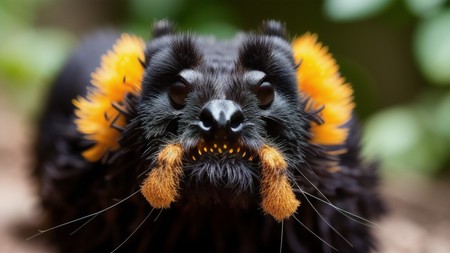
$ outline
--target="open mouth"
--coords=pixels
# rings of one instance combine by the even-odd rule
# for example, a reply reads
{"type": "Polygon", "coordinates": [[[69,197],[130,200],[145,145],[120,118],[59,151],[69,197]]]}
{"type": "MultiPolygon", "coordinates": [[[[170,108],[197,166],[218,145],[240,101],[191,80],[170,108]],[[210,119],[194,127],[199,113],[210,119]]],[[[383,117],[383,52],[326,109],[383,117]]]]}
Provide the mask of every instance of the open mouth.
{"type": "Polygon", "coordinates": [[[251,162],[256,159],[257,156],[256,153],[245,146],[237,142],[235,143],[231,143],[227,141],[216,141],[216,140],[208,142],[201,140],[196,147],[189,152],[191,161],[197,161],[203,159],[211,159],[212,157],[222,159],[228,157],[239,158],[247,160],[251,162]]]}
{"type": "MultiPolygon", "coordinates": [[[[272,215],[276,220],[280,221],[292,215],[300,204],[295,195],[289,182],[287,175],[287,164],[282,153],[275,148],[264,144],[257,153],[252,153],[242,145],[228,143],[224,142],[213,142],[209,143],[201,142],[190,153],[192,160],[201,159],[215,159],[219,158],[230,159],[236,157],[240,159],[245,158],[248,160],[258,158],[258,163],[261,169],[260,176],[260,186],[261,206],[265,213],[272,215]]],[[[159,152],[155,166],[144,181],[141,187],[141,192],[153,208],[169,208],[171,203],[177,200],[180,192],[180,183],[183,172],[183,154],[186,153],[180,143],[169,144],[159,152]]]]}

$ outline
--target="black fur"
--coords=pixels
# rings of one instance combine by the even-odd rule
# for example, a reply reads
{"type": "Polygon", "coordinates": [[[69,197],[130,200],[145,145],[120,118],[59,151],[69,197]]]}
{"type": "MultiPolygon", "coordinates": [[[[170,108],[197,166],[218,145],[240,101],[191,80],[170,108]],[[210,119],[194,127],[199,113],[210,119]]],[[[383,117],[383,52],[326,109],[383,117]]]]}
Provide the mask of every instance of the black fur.
{"type": "Polygon", "coordinates": [[[260,169],[257,156],[252,162],[233,154],[222,158],[209,153],[196,162],[190,158],[202,136],[198,127],[199,116],[203,107],[213,99],[233,100],[242,110],[244,117],[242,132],[234,141],[250,152],[255,152],[265,143],[281,150],[289,165],[288,174],[302,203],[294,216],[313,232],[308,231],[292,217],[284,221],[283,252],[334,252],[332,248],[317,238],[314,233],[341,252],[369,252],[377,246],[371,234],[371,227],[351,219],[337,207],[372,221],[384,212],[384,206],[376,191],[378,178],[376,166],[364,163],[359,156],[359,134],[356,119],[350,122],[351,133],[344,147],[349,151],[342,155],[330,155],[326,150],[334,147],[322,147],[308,143],[311,120],[320,121],[317,115],[305,112],[306,97],[299,96],[295,71],[298,63],[294,62],[284,26],[274,21],[265,22],[259,32],[241,34],[228,41],[218,41],[213,38],[177,33],[169,21],[161,21],[154,26],[153,38],[148,43],[146,49],[145,72],[140,97],[129,95],[125,101],[129,123],[123,133],[120,150],[111,154],[102,162],[90,163],[82,159],[81,152],[90,145],[75,129],[73,107],[69,102],[72,98],[84,93],[89,80],[79,77],[88,75],[95,67],[73,71],[78,66],[98,64],[99,54],[85,54],[100,45],[105,52],[114,41],[115,35],[108,35],[110,39],[106,46],[98,36],[88,39],[75,53],[57,79],[40,122],[36,144],[36,164],[34,173],[40,187],[39,195],[46,219],[42,229],[58,225],[107,208],[137,191],[148,173],[154,166],[157,153],[168,143],[180,143],[186,152],[180,198],[166,210],[154,210],[140,193],[101,213],[74,234],[69,234],[82,225],[83,221],[67,225],[43,234],[61,252],[110,252],[120,245],[140,224],[150,212],[150,218],[116,252],[279,252],[282,226],[270,216],[264,214],[260,207],[259,184],[260,169]],[[177,81],[181,70],[192,69],[197,75],[183,106],[177,108],[169,98],[168,86],[177,81]],[[264,80],[270,82],[275,90],[274,99],[267,108],[259,106],[254,84],[247,81],[244,76],[253,69],[266,73],[264,80]],[[337,161],[341,169],[337,172],[329,172],[327,163],[337,161]],[[301,191],[332,202],[336,208],[301,192],[301,191]],[[327,223],[334,227],[350,244],[338,235],[327,223]]]}

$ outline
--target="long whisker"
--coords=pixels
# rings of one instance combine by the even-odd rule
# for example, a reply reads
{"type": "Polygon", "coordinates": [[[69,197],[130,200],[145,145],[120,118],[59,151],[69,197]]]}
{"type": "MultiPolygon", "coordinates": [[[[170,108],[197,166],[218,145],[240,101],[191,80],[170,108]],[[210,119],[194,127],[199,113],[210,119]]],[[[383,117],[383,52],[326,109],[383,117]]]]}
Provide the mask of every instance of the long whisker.
{"type": "Polygon", "coordinates": [[[333,204],[314,195],[307,192],[303,191],[303,193],[321,202],[331,206],[332,207],[341,212],[343,212],[341,214],[350,219],[361,224],[368,226],[378,226],[378,224],[371,221],[362,217],[352,213],[346,210],[336,206],[333,204]]]}
{"type": "MultiPolygon", "coordinates": [[[[321,200],[324,201],[326,201],[329,205],[336,208],[336,210],[344,216],[356,222],[367,226],[370,226],[366,224],[365,223],[353,218],[351,218],[354,217],[356,217],[360,219],[369,223],[369,224],[373,224],[373,223],[363,218],[344,210],[335,206],[326,196],[326,195],[321,192],[319,188],[310,181],[301,171],[302,170],[297,169],[297,170],[307,181],[309,183],[313,186],[316,190],[325,200],[321,200]],[[352,217],[351,217],[348,216],[351,215],[352,217]]],[[[310,165],[307,163],[306,163],[310,168],[311,169],[310,165]]]]}
{"type": "Polygon", "coordinates": [[[161,214],[163,210],[162,208],[161,208],[158,214],[154,220],[155,223],[161,214]]]}
{"type": "Polygon", "coordinates": [[[150,171],[150,168],[145,169],[142,173],[141,173],[137,176],[137,180],[138,179],[146,174],[150,171]]]}
{"type": "Polygon", "coordinates": [[[284,228],[284,221],[285,220],[281,221],[281,232],[280,247],[280,251],[278,252],[282,253],[283,246],[283,242],[284,228]]]}
{"type": "Polygon", "coordinates": [[[292,217],[301,225],[312,234],[318,239],[324,243],[332,249],[337,252],[339,252],[339,250],[338,250],[334,247],[324,240],[305,225],[296,217],[293,215],[292,217]]]}
{"type": "Polygon", "coordinates": [[[354,247],[352,243],[351,243],[339,232],[324,218],[316,208],[305,194],[303,190],[300,187],[297,182],[294,181],[295,184],[303,195],[307,201],[320,218],[326,223],[328,227],[329,227],[340,237],[349,245],[353,248],[354,247]]]}
{"type": "Polygon", "coordinates": [[[118,205],[129,199],[141,191],[139,190],[138,190],[122,200],[104,209],[88,215],[75,219],[71,221],[66,222],[44,230],[37,230],[40,232],[26,239],[29,240],[30,240],[42,234],[56,229],[73,223],[89,218],[94,216],[94,217],[113,208],[118,205]]]}
{"type": "Polygon", "coordinates": [[[150,216],[154,210],[154,208],[152,208],[152,209],[149,213],[142,221],[133,231],[125,240],[112,251],[109,253],[114,253],[116,251],[130,239],[138,230],[146,221],[150,216]]]}
{"type": "MultiPolygon", "coordinates": [[[[306,177],[304,173],[298,168],[296,168],[296,172],[297,170],[303,178],[307,180],[308,183],[314,187],[317,192],[319,192],[319,194],[323,196],[327,201],[331,203],[331,202],[320,190],[315,184],[310,181],[308,177],[306,177]]],[[[313,170],[310,165],[310,164],[306,162],[305,164],[309,167],[310,171],[314,171],[313,170]]]]}
{"type": "Polygon", "coordinates": [[[73,235],[74,234],[90,222],[98,216],[98,214],[93,216],[89,219],[89,220],[84,223],[75,230],[70,233],[70,235],[73,235]]]}

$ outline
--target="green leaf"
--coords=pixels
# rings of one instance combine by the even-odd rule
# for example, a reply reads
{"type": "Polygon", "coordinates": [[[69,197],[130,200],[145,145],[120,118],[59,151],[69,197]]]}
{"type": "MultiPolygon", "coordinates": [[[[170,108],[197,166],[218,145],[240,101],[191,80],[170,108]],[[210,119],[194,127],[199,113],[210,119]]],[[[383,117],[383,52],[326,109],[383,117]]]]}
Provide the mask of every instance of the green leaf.
{"type": "Polygon", "coordinates": [[[379,13],[385,9],[393,1],[389,0],[325,0],[324,5],[324,11],[327,16],[331,19],[335,21],[351,21],[358,20],[370,17],[375,15],[379,13]]]}
{"type": "Polygon", "coordinates": [[[414,51],[419,67],[426,78],[431,82],[438,85],[450,85],[450,8],[437,14],[423,20],[419,25],[416,31],[414,39],[414,51]]]}
{"type": "Polygon", "coordinates": [[[43,29],[35,30],[29,29],[25,29],[18,32],[10,34],[1,41],[0,54],[0,80],[5,81],[0,84],[5,86],[13,100],[21,109],[30,112],[37,109],[40,101],[40,96],[55,74],[61,67],[66,58],[73,41],[72,36],[59,30],[43,29]]]}
{"type": "Polygon", "coordinates": [[[1,68],[0,75],[4,76],[13,85],[33,85],[35,78],[47,78],[53,75],[59,68],[67,54],[72,43],[72,39],[69,35],[59,31],[44,29],[37,31],[31,30],[24,30],[20,33],[11,34],[2,41],[2,46],[0,49],[0,64],[1,68]]]}
{"type": "Polygon", "coordinates": [[[434,133],[430,130],[425,122],[430,120],[429,115],[421,114],[419,110],[414,106],[404,106],[391,108],[378,113],[365,122],[363,141],[363,152],[366,157],[380,160],[384,170],[389,172],[394,171],[412,172],[433,175],[442,169],[447,159],[448,149],[447,140],[441,136],[434,133]]]}
{"type": "Polygon", "coordinates": [[[435,113],[437,121],[437,131],[447,138],[448,143],[450,144],[450,93],[446,93],[448,94],[441,100],[437,109],[435,113]]]}
{"type": "Polygon", "coordinates": [[[406,5],[411,12],[418,16],[423,17],[430,15],[431,15],[441,7],[445,4],[446,0],[405,0],[406,5]]]}
{"type": "Polygon", "coordinates": [[[404,152],[417,142],[420,138],[421,130],[418,124],[418,120],[414,111],[406,107],[399,107],[386,110],[372,116],[365,124],[366,129],[365,138],[365,150],[371,155],[375,153],[379,156],[386,157],[398,155],[404,152]]]}
{"type": "Polygon", "coordinates": [[[147,21],[151,23],[156,19],[160,19],[169,17],[173,17],[183,10],[187,1],[183,0],[132,0],[130,3],[131,14],[131,18],[137,20],[147,21]]]}

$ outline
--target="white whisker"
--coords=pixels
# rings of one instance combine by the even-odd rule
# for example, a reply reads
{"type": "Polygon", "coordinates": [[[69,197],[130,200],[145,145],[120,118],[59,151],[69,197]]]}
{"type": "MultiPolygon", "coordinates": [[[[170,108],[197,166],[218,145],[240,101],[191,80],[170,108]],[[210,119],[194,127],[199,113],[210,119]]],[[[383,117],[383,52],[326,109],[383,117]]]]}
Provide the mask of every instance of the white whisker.
{"type": "Polygon", "coordinates": [[[284,220],[282,220],[281,223],[281,232],[280,247],[280,251],[278,252],[282,253],[283,243],[284,227],[284,220]]]}
{"type": "Polygon", "coordinates": [[[74,234],[86,225],[91,221],[97,217],[98,215],[99,214],[92,216],[90,219],[77,228],[77,229],[70,233],[70,235],[73,235],[74,234]]]}
{"type": "Polygon", "coordinates": [[[114,253],[116,251],[130,239],[137,231],[146,221],[150,216],[154,210],[154,208],[152,208],[152,209],[149,213],[142,221],[133,231],[125,240],[112,251],[109,253],[114,253]]]}
{"type": "Polygon", "coordinates": [[[42,234],[56,229],[73,223],[95,216],[111,209],[129,199],[138,193],[141,190],[138,190],[122,200],[104,209],[88,215],[81,217],[71,221],[66,222],[44,230],[38,230],[39,233],[36,234],[26,239],[29,240],[30,240],[42,234]]]}
{"type": "Polygon", "coordinates": [[[297,183],[297,182],[294,181],[295,184],[303,195],[307,201],[320,218],[326,223],[329,228],[330,228],[340,237],[349,245],[353,248],[354,246],[339,232],[324,218],[312,203],[305,194],[304,192],[297,183]]]}
{"type": "Polygon", "coordinates": [[[154,220],[155,223],[156,221],[159,217],[161,214],[163,210],[162,208],[161,208],[158,214],[154,220]]]}
{"type": "MultiPolygon", "coordinates": [[[[316,190],[325,200],[321,200],[326,203],[333,207],[340,213],[351,220],[352,220],[358,223],[368,226],[367,224],[348,216],[349,215],[357,218],[369,223],[369,224],[373,224],[373,223],[348,211],[342,210],[344,209],[339,208],[333,204],[331,202],[326,196],[326,195],[322,193],[318,187],[311,182],[298,168],[297,170],[307,181],[309,183],[313,186],[316,190]]],[[[312,170],[309,164],[307,163],[306,163],[310,168],[312,170]]]]}
{"type": "Polygon", "coordinates": [[[317,238],[328,246],[332,249],[337,252],[339,252],[339,250],[338,250],[334,247],[324,240],[319,236],[316,234],[310,229],[300,221],[297,217],[293,216],[292,216],[296,221],[312,234],[317,238]]]}
{"type": "Polygon", "coordinates": [[[344,209],[338,207],[333,204],[314,195],[303,191],[304,193],[305,194],[332,207],[341,212],[341,214],[350,219],[363,225],[368,226],[377,226],[379,225],[369,220],[357,215],[350,212],[344,209]]]}
{"type": "Polygon", "coordinates": [[[146,169],[135,178],[138,179],[148,173],[151,169],[152,168],[148,168],[146,169]]]}

